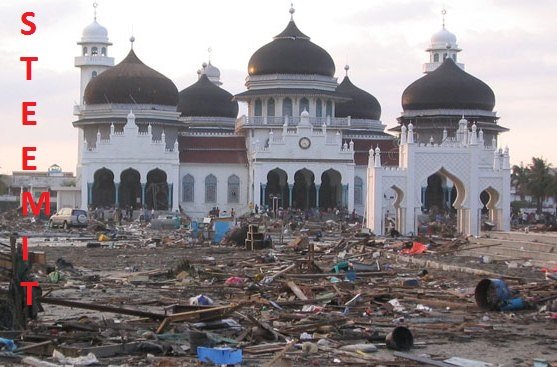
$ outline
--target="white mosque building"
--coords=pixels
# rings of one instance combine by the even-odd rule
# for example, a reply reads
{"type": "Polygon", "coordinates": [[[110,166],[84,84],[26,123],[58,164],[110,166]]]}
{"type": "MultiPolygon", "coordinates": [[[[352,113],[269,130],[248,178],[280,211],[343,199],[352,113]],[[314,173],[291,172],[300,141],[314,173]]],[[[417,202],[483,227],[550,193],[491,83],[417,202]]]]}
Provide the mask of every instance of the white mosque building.
{"type": "Polygon", "coordinates": [[[404,232],[415,232],[418,212],[436,207],[456,207],[462,232],[474,233],[478,228],[473,217],[482,208],[481,193],[488,194],[491,220],[498,220],[500,230],[505,228],[508,187],[508,152],[496,150],[497,134],[506,130],[497,124],[494,94],[486,84],[463,71],[463,65],[458,63],[456,37],[444,28],[432,37],[429,62],[424,66],[425,76],[408,87],[402,97],[403,111],[394,135],[385,132],[386,125],[381,122],[381,106],[374,96],[354,85],[347,74],[339,84],[332,56],[302,33],[293,20],[294,9],[290,8],[291,18],[285,29],[256,51],[249,60],[246,91],[235,96],[221,88],[220,71],[209,62],[202,65],[197,82],[180,91],[171,80],[143,63],[131,47],[128,55],[116,65],[109,55],[108,31],[95,20],[84,29],[80,43],[81,55],[75,58],[75,66],[81,69],[80,105],[74,107],[77,120],[72,124],[80,130],[77,174],[81,192],[81,207],[129,207],[176,211],[179,207],[192,217],[203,217],[214,207],[240,213],[259,207],[276,205],[284,208],[311,209],[345,208],[367,217],[369,227],[377,231],[384,231],[384,216],[389,211],[396,219],[398,229],[404,232]],[[435,166],[414,167],[428,162],[427,153],[444,157],[435,166]],[[238,116],[238,102],[247,103],[247,116],[238,116]]]}

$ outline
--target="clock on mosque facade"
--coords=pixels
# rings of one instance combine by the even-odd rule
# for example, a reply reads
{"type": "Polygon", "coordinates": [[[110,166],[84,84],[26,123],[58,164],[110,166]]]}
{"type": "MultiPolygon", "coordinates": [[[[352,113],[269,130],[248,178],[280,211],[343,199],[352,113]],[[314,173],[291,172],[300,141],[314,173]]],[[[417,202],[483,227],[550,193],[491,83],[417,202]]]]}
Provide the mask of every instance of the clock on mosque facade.
{"type": "Polygon", "coordinates": [[[311,141],[310,139],[306,137],[302,137],[301,139],[300,137],[299,144],[300,148],[304,149],[308,149],[311,145],[311,141]]]}

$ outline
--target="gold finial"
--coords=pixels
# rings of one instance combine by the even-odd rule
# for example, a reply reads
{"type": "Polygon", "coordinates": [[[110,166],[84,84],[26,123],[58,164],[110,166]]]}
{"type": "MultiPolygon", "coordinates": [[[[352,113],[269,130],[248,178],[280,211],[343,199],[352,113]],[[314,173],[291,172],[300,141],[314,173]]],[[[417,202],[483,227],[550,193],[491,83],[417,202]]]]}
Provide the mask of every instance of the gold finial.
{"type": "Polygon", "coordinates": [[[445,16],[447,13],[446,9],[444,7],[441,12],[442,16],[442,27],[445,28],[445,16]]]}
{"type": "Polygon", "coordinates": [[[289,12],[291,15],[291,21],[293,21],[293,15],[295,12],[295,10],[293,6],[293,4],[291,1],[291,9],[290,7],[289,12]]]}
{"type": "Polygon", "coordinates": [[[350,68],[348,64],[346,64],[344,68],[345,72],[346,72],[346,76],[348,76],[348,72],[349,68],[350,68]]]}
{"type": "Polygon", "coordinates": [[[96,2],[93,3],[94,13],[94,20],[96,21],[97,16],[97,12],[96,9],[98,5],[98,3],[96,2]]]}

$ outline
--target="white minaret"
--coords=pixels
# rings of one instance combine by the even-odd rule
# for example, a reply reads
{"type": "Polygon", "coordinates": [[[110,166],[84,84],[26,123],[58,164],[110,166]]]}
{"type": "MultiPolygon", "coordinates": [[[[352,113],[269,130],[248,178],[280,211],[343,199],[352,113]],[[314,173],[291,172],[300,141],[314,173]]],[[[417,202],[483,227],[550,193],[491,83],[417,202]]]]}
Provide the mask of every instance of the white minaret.
{"type": "Polygon", "coordinates": [[[458,48],[456,36],[445,28],[445,16],[447,12],[443,8],[442,13],[443,18],[442,29],[434,34],[431,38],[431,43],[428,49],[425,51],[429,53],[430,58],[428,63],[424,63],[423,68],[423,73],[428,73],[433,71],[443,63],[446,58],[452,58],[459,67],[464,70],[464,64],[458,62],[457,54],[462,50],[458,48]]]}
{"type": "Polygon", "coordinates": [[[97,3],[93,3],[94,11],[94,18],[93,22],[83,29],[81,41],[76,43],[81,46],[81,56],[75,57],[75,66],[81,69],[81,75],[80,94],[79,105],[83,104],[84,92],[87,85],[91,79],[114,65],[114,58],[108,56],[108,47],[113,44],[109,42],[107,29],[97,22],[96,11],[97,3]]]}
{"type": "MultiPolygon", "coordinates": [[[[87,85],[92,78],[98,75],[114,65],[114,58],[108,56],[108,46],[112,45],[108,39],[108,33],[106,28],[97,23],[96,11],[97,3],[93,3],[94,11],[94,18],[93,22],[83,29],[81,41],[76,43],[81,46],[81,56],[75,57],[74,65],[81,69],[80,86],[80,93],[78,105],[84,105],[84,92],[87,85]]],[[[76,175],[78,183],[78,187],[82,187],[82,190],[86,190],[86,184],[81,184],[82,176],[82,163],[83,151],[85,144],[84,132],[82,128],[78,128],[78,160],[76,170],[76,175]]],[[[87,200],[87,192],[82,193],[82,200],[87,200]]],[[[81,113],[78,108],[73,114],[78,115],[81,113]]],[[[86,206],[87,202],[82,202],[82,207],[86,206]]]]}

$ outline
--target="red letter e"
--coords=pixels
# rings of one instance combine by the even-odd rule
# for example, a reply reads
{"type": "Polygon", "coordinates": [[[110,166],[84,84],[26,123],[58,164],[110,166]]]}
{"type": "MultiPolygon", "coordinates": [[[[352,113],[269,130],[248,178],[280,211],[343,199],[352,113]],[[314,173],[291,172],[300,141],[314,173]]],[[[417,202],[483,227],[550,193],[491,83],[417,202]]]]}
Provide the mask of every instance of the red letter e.
{"type": "Polygon", "coordinates": [[[36,107],[37,103],[35,102],[22,102],[22,124],[25,125],[36,125],[38,121],[34,120],[29,120],[29,116],[33,116],[36,114],[34,110],[30,110],[29,107],[36,107]]]}

